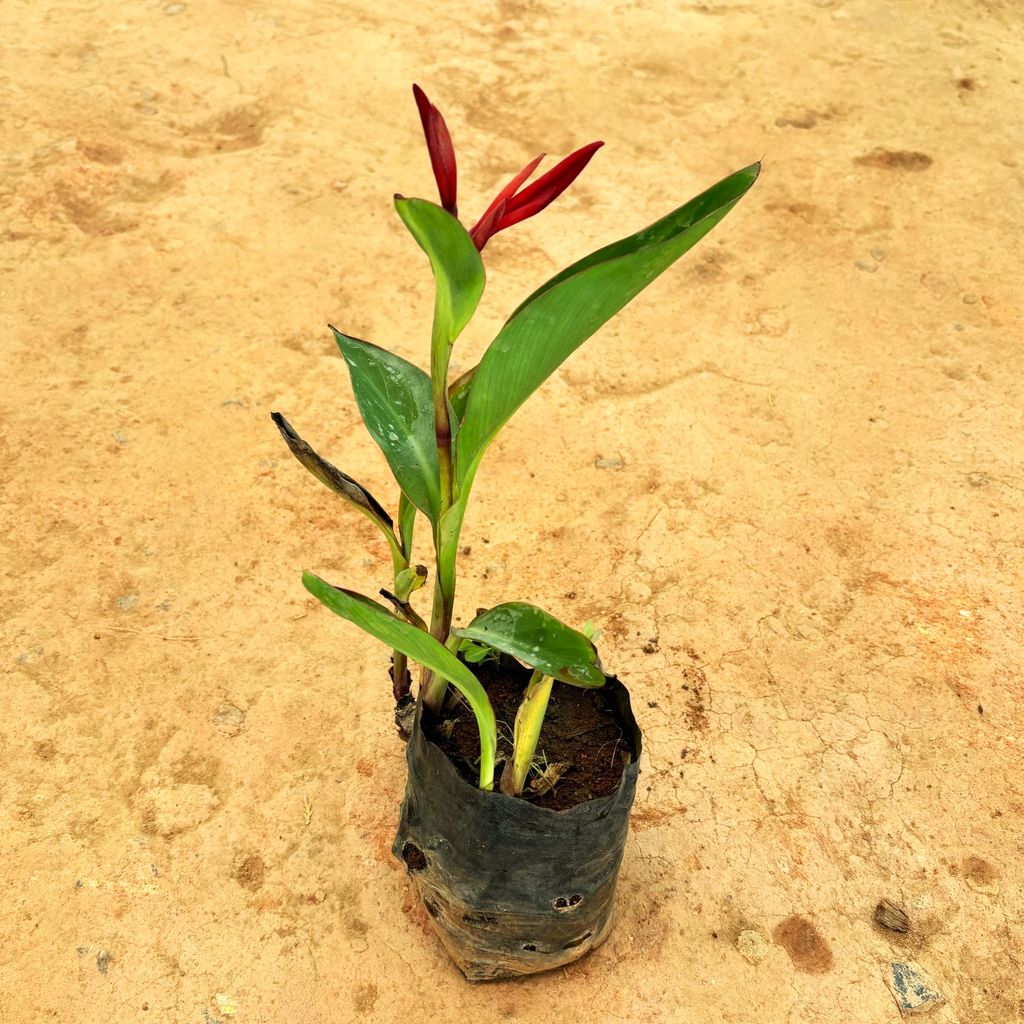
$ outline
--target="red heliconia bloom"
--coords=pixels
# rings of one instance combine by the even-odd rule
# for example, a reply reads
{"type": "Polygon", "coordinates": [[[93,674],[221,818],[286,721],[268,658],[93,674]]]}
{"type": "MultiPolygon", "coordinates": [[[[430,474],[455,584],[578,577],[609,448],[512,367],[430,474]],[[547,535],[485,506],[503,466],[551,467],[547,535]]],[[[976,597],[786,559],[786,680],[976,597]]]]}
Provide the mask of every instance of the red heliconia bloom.
{"type": "MultiPolygon", "coordinates": [[[[579,175],[603,142],[596,141],[576,150],[535,181],[523,187],[545,156],[541,154],[524,167],[497,195],[471,230],[470,234],[478,250],[482,250],[491,236],[502,230],[537,214],[557,198],[579,175]]],[[[456,162],[451,138],[443,118],[417,84],[413,88],[442,205],[449,212],[457,216],[456,196],[457,190],[456,162]]]]}
{"type": "Polygon", "coordinates": [[[453,216],[457,216],[457,170],[454,150],[449,131],[441,114],[430,102],[421,88],[414,84],[413,90],[426,140],[434,174],[438,187],[442,206],[453,216]]]}

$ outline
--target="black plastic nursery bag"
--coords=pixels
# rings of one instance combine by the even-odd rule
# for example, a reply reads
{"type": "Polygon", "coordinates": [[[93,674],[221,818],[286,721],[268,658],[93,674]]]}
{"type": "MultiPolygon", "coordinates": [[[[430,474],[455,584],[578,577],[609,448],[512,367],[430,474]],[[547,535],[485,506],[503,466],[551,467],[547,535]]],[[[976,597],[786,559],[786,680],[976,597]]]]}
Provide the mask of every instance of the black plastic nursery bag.
{"type": "Polygon", "coordinates": [[[600,692],[620,723],[633,756],[615,793],[560,811],[534,806],[526,800],[476,788],[461,777],[445,754],[423,734],[418,710],[408,746],[408,782],[392,853],[406,863],[436,930],[454,962],[471,981],[492,980],[545,971],[579,959],[602,942],[610,932],[615,884],[624,849],[639,769],[642,736],[631,711],[628,690],[612,678],[600,692]]]}

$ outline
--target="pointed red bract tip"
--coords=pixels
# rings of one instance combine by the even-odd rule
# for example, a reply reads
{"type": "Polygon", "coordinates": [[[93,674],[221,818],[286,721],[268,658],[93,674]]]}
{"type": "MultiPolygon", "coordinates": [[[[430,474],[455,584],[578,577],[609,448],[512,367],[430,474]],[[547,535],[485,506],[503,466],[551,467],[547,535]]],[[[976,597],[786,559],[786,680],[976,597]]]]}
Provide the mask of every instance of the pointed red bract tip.
{"type": "Polygon", "coordinates": [[[413,91],[429,153],[433,172],[437,185],[442,206],[454,216],[457,216],[457,171],[454,147],[444,119],[438,110],[429,100],[424,92],[418,85],[414,84],[413,91]]]}
{"type": "Polygon", "coordinates": [[[513,197],[506,206],[506,211],[496,230],[502,230],[538,213],[557,198],[578,176],[590,161],[596,151],[604,145],[603,141],[595,141],[573,152],[554,167],[513,197]]]}
{"type": "Polygon", "coordinates": [[[498,194],[470,232],[478,250],[482,250],[488,240],[499,228],[497,227],[515,193],[532,174],[543,159],[546,154],[542,153],[524,167],[498,194]]]}

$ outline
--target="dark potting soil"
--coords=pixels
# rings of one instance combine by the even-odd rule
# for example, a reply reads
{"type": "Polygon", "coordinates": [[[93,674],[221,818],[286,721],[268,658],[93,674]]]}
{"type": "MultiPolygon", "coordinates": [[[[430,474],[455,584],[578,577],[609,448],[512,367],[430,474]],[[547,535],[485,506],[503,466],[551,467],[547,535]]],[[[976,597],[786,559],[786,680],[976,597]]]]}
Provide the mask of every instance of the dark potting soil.
{"type": "MultiPolygon", "coordinates": [[[[600,689],[584,689],[556,682],[553,686],[535,757],[541,766],[564,766],[556,778],[557,768],[551,771],[552,788],[532,770],[521,797],[539,807],[560,810],[615,792],[621,783],[622,771],[631,761],[629,746],[613,713],[607,708],[600,689]]],[[[495,783],[497,789],[505,758],[511,755],[511,742],[516,714],[532,672],[504,655],[500,661],[488,661],[471,667],[488,694],[498,723],[498,764],[495,783]]],[[[476,720],[469,708],[451,694],[440,722],[424,722],[426,735],[446,753],[461,776],[475,786],[478,782],[479,741],[476,720]]]]}

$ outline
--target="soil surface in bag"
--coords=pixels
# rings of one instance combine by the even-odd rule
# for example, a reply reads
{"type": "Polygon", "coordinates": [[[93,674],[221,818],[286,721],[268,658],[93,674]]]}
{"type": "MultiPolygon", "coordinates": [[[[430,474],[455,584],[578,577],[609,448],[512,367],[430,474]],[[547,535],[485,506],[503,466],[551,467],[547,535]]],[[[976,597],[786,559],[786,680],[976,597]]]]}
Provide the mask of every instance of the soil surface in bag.
{"type": "MultiPolygon", "coordinates": [[[[586,689],[554,682],[535,756],[536,770],[532,770],[520,799],[554,810],[562,810],[617,791],[625,768],[632,760],[631,745],[601,689],[586,689]]],[[[532,673],[509,657],[470,666],[485,689],[493,707],[499,730],[499,756],[510,756],[515,718],[532,673]]],[[[450,695],[444,714],[437,722],[422,721],[427,737],[446,753],[461,776],[475,786],[478,780],[479,737],[475,717],[465,704],[450,695]]],[[[502,769],[499,763],[496,786],[502,769]]]]}

